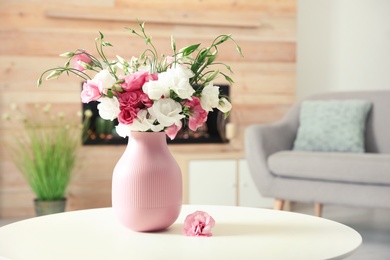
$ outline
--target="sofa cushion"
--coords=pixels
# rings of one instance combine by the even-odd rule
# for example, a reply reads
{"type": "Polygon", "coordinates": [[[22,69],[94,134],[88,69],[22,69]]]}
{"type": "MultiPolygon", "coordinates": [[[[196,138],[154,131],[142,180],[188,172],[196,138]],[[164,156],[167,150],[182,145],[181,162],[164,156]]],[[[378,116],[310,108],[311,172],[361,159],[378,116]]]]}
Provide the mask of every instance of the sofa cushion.
{"type": "Polygon", "coordinates": [[[366,184],[381,184],[386,185],[390,184],[390,154],[358,153],[338,153],[294,151],[283,151],[271,155],[268,159],[268,166],[271,172],[279,177],[285,177],[311,179],[329,181],[339,181],[366,184]]]}
{"type": "Polygon", "coordinates": [[[306,151],[323,151],[328,152],[332,151],[343,152],[364,152],[364,139],[366,119],[368,113],[371,107],[371,103],[363,100],[307,100],[302,103],[300,113],[298,133],[294,145],[293,150],[306,151]]]}

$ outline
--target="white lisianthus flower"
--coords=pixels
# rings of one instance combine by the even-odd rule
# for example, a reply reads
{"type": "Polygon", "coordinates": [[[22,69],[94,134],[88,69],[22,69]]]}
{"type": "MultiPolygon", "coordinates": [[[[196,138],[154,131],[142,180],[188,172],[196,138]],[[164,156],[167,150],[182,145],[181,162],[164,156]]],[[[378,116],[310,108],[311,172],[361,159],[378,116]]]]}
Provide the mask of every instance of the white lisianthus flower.
{"type": "Polygon", "coordinates": [[[201,105],[202,108],[207,111],[212,111],[213,109],[214,108],[218,106],[219,102],[219,88],[218,86],[214,86],[213,83],[209,83],[208,85],[203,88],[200,99],[201,105]]]}
{"type": "Polygon", "coordinates": [[[169,85],[165,84],[166,83],[161,80],[159,79],[160,80],[146,82],[143,86],[142,89],[144,93],[146,93],[151,100],[158,100],[162,98],[160,97],[169,97],[170,95],[169,85]]]}
{"type": "Polygon", "coordinates": [[[189,84],[189,80],[183,78],[176,84],[171,88],[181,99],[185,99],[192,100],[192,96],[195,91],[191,85],[189,84]]]}
{"type": "Polygon", "coordinates": [[[217,108],[221,111],[221,112],[226,113],[230,111],[232,107],[231,103],[225,98],[221,98],[219,101],[217,108]]]}
{"type": "Polygon", "coordinates": [[[117,117],[120,112],[119,103],[118,99],[115,97],[111,98],[107,97],[103,97],[98,100],[101,103],[96,107],[98,108],[100,117],[106,120],[113,120],[117,117]]]}
{"type": "Polygon", "coordinates": [[[170,90],[172,90],[182,99],[187,99],[192,100],[192,96],[195,91],[189,83],[189,79],[194,75],[191,70],[177,64],[172,68],[168,68],[167,71],[160,73],[157,81],[150,81],[144,84],[143,91],[147,94],[149,98],[153,100],[157,100],[163,97],[170,97],[170,90]]]}
{"type": "Polygon", "coordinates": [[[194,73],[189,69],[182,66],[178,64],[173,64],[172,67],[167,70],[164,74],[161,79],[164,83],[169,85],[169,88],[175,92],[181,99],[187,99],[192,100],[191,96],[192,96],[195,91],[189,82],[189,79],[193,77],[194,73]]]}
{"type": "Polygon", "coordinates": [[[157,119],[155,118],[149,114],[147,110],[140,110],[137,115],[137,117],[130,126],[130,130],[133,131],[140,131],[144,132],[148,130],[152,130],[154,132],[159,132],[163,130],[164,126],[160,124],[155,125],[154,123],[157,119]]]}
{"type": "Polygon", "coordinates": [[[156,118],[159,123],[160,124],[165,127],[166,127],[170,126],[174,124],[179,125],[179,121],[186,116],[179,114],[182,112],[182,108],[181,104],[169,98],[164,98],[166,99],[161,99],[155,102],[148,110],[151,115],[156,118]]]}
{"type": "Polygon", "coordinates": [[[123,124],[119,123],[115,128],[116,128],[116,131],[118,135],[124,138],[130,135],[130,130],[131,132],[130,125],[123,124]]]}
{"type": "Polygon", "coordinates": [[[101,88],[101,92],[103,92],[104,89],[108,89],[112,87],[116,82],[115,76],[114,78],[107,69],[103,69],[105,70],[101,70],[98,74],[96,74],[92,81],[101,88]]]}
{"type": "Polygon", "coordinates": [[[185,78],[189,79],[193,77],[194,76],[194,72],[190,69],[180,64],[178,64],[176,63],[171,65],[173,66],[166,71],[170,71],[173,74],[175,78],[185,78]]]}

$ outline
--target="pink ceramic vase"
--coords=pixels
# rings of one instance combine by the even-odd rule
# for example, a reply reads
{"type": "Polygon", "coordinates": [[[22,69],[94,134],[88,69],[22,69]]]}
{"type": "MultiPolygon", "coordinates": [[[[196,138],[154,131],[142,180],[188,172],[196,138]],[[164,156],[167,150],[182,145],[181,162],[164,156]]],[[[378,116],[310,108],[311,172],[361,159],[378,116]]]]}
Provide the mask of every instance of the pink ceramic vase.
{"type": "Polygon", "coordinates": [[[174,223],[180,213],[182,202],[182,178],[181,171],[177,163],[169,151],[166,140],[166,136],[164,132],[132,132],[129,138],[127,147],[124,153],[117,163],[113,173],[112,188],[112,206],[115,214],[121,223],[128,228],[135,231],[155,231],[165,229],[174,223]]]}

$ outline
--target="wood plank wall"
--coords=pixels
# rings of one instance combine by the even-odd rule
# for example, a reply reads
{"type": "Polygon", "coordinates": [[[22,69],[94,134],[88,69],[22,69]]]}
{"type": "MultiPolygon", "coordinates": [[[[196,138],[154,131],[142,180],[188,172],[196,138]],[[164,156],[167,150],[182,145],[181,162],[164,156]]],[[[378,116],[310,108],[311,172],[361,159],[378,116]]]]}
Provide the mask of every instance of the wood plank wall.
{"type": "MultiPolygon", "coordinates": [[[[131,0],[70,0],[66,1],[54,0],[18,0],[12,1],[0,0],[0,112],[8,111],[12,102],[24,108],[34,105],[50,103],[61,107],[68,112],[76,112],[80,110],[80,79],[73,77],[55,81],[45,82],[40,89],[36,89],[36,81],[40,73],[46,68],[64,64],[64,60],[58,57],[59,53],[80,48],[93,52],[95,39],[100,31],[104,32],[106,39],[115,46],[108,56],[114,58],[116,53],[128,59],[145,48],[144,43],[126,31],[125,27],[136,27],[136,18],[146,22],[146,28],[161,52],[170,53],[170,35],[174,35],[178,47],[200,42],[204,44],[210,43],[217,34],[231,33],[242,48],[245,58],[240,58],[232,45],[223,47],[219,59],[231,65],[235,82],[232,89],[233,110],[231,120],[236,126],[236,135],[230,145],[221,147],[224,151],[232,150],[243,151],[243,131],[248,124],[271,122],[280,119],[295,99],[296,38],[296,0],[196,0],[188,1],[174,0],[170,1],[150,0],[137,1],[131,0]]],[[[124,146],[82,147],[69,192],[68,210],[110,206],[111,176],[113,167],[124,150],[124,146]]],[[[16,127],[2,122],[0,126],[0,217],[24,217],[33,215],[32,200],[34,196],[11,160],[8,149],[5,144],[11,137],[16,127]]],[[[199,150],[191,146],[170,147],[173,153],[184,152],[191,158],[191,154],[199,150]]],[[[206,146],[202,148],[220,153],[220,148],[206,146]]],[[[215,83],[226,83],[221,78],[215,83]]],[[[178,163],[185,166],[185,162],[178,163]]]]}

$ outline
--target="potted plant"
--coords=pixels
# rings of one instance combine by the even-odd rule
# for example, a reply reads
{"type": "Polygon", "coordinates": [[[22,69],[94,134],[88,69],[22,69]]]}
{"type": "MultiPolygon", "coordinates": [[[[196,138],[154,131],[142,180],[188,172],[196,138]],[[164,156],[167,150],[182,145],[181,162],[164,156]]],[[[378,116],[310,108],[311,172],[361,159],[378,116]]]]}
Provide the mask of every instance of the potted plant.
{"type": "MultiPolygon", "coordinates": [[[[72,173],[76,160],[77,153],[80,143],[82,130],[88,123],[91,113],[87,113],[83,124],[80,117],[66,116],[64,113],[52,111],[50,104],[43,107],[37,106],[25,114],[15,105],[13,105],[13,118],[18,120],[22,127],[22,131],[14,136],[11,146],[12,158],[14,162],[37,197],[34,200],[35,211],[37,216],[61,212],[65,211],[66,199],[66,190],[71,179],[72,173]]],[[[12,118],[6,113],[3,117],[8,120],[12,118]]]]}

